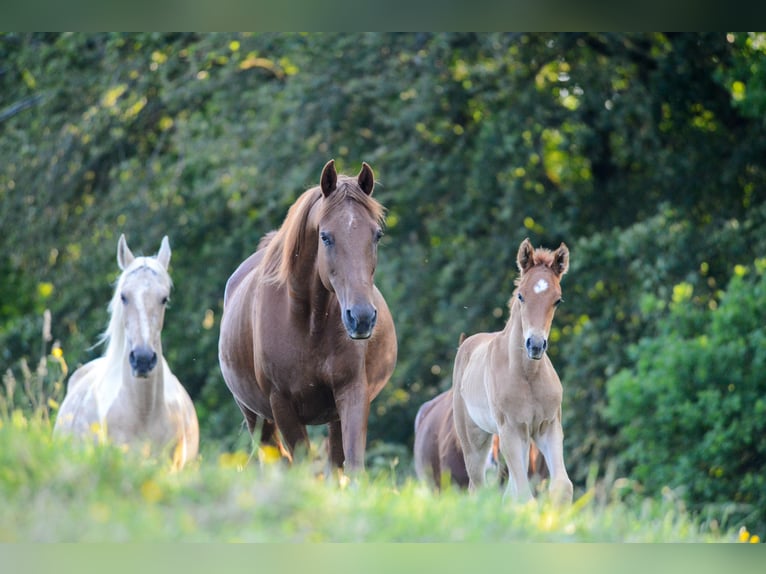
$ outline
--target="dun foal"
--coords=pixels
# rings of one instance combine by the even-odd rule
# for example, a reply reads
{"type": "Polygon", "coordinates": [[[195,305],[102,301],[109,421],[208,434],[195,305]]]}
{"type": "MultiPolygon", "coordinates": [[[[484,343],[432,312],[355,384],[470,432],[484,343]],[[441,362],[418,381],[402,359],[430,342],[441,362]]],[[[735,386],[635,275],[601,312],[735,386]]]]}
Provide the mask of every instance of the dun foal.
{"type": "Polygon", "coordinates": [[[484,469],[494,433],[499,436],[499,447],[510,472],[505,495],[523,501],[533,498],[527,475],[529,461],[530,443],[533,439],[542,453],[550,473],[550,489],[553,499],[559,502],[572,502],[573,488],[565,467],[563,455],[563,433],[561,421],[562,384],[546,353],[548,336],[555,310],[561,301],[560,278],[568,271],[569,250],[563,242],[556,251],[534,248],[526,238],[521,244],[517,256],[517,263],[520,274],[510,305],[510,317],[502,332],[480,333],[468,338],[458,349],[453,372],[453,403],[455,427],[464,455],[470,487],[475,488],[484,483],[484,469]]]}

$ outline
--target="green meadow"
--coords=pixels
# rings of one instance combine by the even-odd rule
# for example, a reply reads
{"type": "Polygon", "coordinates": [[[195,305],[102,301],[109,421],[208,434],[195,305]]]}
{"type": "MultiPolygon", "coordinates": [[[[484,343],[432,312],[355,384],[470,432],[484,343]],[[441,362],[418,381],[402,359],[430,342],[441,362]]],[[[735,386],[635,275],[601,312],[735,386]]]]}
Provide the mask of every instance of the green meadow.
{"type": "Polygon", "coordinates": [[[692,516],[669,490],[661,499],[642,498],[626,480],[596,483],[576,495],[571,507],[555,508],[540,495],[537,502],[521,505],[503,501],[499,490],[491,486],[472,494],[450,488],[438,493],[417,482],[405,469],[376,470],[356,479],[324,475],[320,457],[289,467],[266,451],[203,452],[199,459],[179,472],[172,472],[166,464],[108,445],[84,445],[52,437],[50,422],[17,410],[0,420],[0,542],[539,542],[720,542],[753,541],[754,535],[701,516],[692,516]]]}

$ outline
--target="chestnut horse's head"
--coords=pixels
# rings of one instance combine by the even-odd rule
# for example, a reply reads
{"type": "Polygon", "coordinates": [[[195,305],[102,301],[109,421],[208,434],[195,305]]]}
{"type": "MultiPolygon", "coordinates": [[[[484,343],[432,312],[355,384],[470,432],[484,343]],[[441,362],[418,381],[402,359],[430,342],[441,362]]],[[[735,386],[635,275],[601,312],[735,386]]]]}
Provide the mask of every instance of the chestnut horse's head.
{"type": "Polygon", "coordinates": [[[343,324],[349,336],[354,339],[366,339],[371,336],[377,320],[377,310],[374,304],[374,276],[377,260],[377,245],[382,236],[382,207],[371,198],[374,185],[374,174],[368,164],[364,163],[357,178],[338,176],[332,159],[323,168],[320,180],[320,187],[323,197],[314,223],[318,235],[317,248],[317,269],[323,286],[337,296],[343,324]]]}
{"type": "Polygon", "coordinates": [[[517,257],[517,263],[520,273],[515,294],[517,301],[512,301],[521,314],[522,331],[528,358],[538,360],[542,358],[548,346],[548,338],[555,310],[562,301],[562,293],[559,280],[567,272],[569,263],[569,250],[563,242],[556,251],[552,252],[546,249],[534,249],[529,239],[525,239],[520,246],[517,257]]]}

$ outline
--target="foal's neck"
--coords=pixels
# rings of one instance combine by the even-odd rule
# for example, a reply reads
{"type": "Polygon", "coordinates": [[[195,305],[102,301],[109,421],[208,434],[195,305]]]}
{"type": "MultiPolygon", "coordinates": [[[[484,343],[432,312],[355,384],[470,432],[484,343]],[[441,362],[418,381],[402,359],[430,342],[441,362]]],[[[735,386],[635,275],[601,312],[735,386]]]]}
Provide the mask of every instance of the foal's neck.
{"type": "Polygon", "coordinates": [[[543,360],[534,360],[529,358],[526,348],[521,318],[520,302],[514,296],[514,300],[511,306],[510,317],[503,332],[508,348],[509,368],[523,372],[527,377],[534,376],[538,373],[543,364],[543,360]]]}

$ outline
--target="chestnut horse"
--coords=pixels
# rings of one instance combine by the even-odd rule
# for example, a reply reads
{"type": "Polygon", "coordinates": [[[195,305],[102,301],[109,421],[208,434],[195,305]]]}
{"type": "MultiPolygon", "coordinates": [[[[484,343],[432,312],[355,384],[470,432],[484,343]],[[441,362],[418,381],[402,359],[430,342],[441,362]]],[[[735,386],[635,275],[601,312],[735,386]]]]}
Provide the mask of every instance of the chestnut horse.
{"type": "Polygon", "coordinates": [[[365,162],[357,178],[337,174],[333,159],[323,167],[319,185],[304,192],[290,208],[280,230],[265,235],[257,249],[231,276],[226,285],[219,341],[219,362],[225,380],[253,435],[259,430],[261,443],[271,443],[282,449],[285,442],[290,459],[298,446],[309,447],[306,425],[328,424],[328,455],[332,465],[352,471],[363,470],[370,404],[390,378],[396,364],[397,344],[393,320],[384,298],[374,284],[378,243],[382,235],[384,208],[373,198],[374,174],[365,162]]]}
{"type": "Polygon", "coordinates": [[[561,407],[563,391],[560,380],[546,353],[548,337],[555,310],[562,300],[560,282],[569,265],[569,250],[563,242],[555,252],[542,248],[534,249],[530,241],[526,239],[521,243],[517,256],[517,263],[520,274],[510,304],[510,316],[503,331],[492,333],[480,333],[467,338],[457,351],[453,373],[453,404],[455,428],[464,454],[470,489],[484,484],[484,467],[494,434],[499,435],[499,448],[510,472],[505,495],[524,501],[533,497],[528,478],[530,443],[534,441],[542,453],[550,473],[550,493],[556,502],[571,502],[573,489],[564,464],[561,407]]]}
{"type": "Polygon", "coordinates": [[[170,294],[171,280],[167,270],[171,254],[168,238],[164,237],[157,257],[135,257],[122,234],[118,242],[117,259],[121,272],[109,308],[111,319],[102,340],[109,341],[104,355],[87,363],[76,370],[69,380],[67,392],[58,412],[54,428],[54,435],[66,434],[130,446],[156,454],[168,454],[176,470],[197,455],[199,438],[198,418],[189,395],[170,369],[162,354],[161,334],[166,306],[170,294]]]}
{"type": "MultiPolygon", "coordinates": [[[[451,388],[421,405],[415,418],[414,464],[417,477],[422,481],[429,483],[440,489],[446,479],[460,488],[468,488],[469,482],[463,452],[455,429],[453,411],[453,394],[451,388]]],[[[508,474],[500,458],[498,435],[493,435],[492,447],[486,460],[485,471],[496,469],[498,473],[498,482],[503,485],[507,480],[508,474]]],[[[547,468],[536,446],[533,442],[530,446],[528,472],[528,479],[545,479],[548,475],[547,468]]]]}

